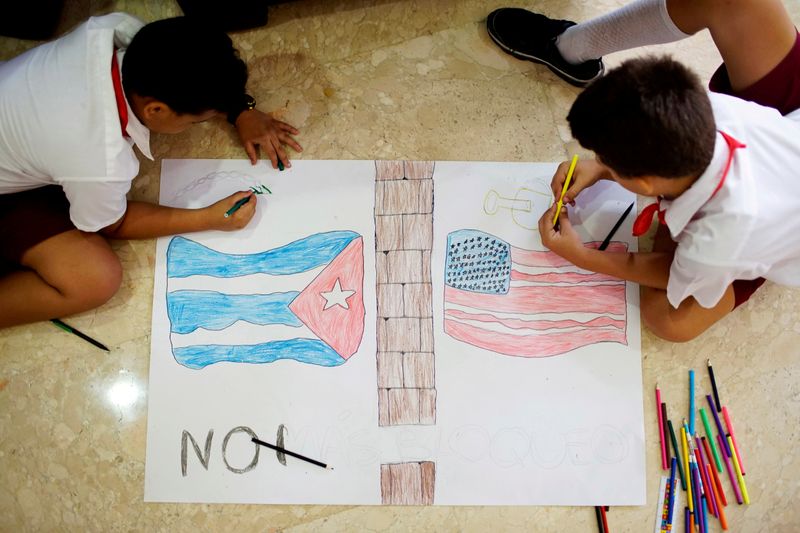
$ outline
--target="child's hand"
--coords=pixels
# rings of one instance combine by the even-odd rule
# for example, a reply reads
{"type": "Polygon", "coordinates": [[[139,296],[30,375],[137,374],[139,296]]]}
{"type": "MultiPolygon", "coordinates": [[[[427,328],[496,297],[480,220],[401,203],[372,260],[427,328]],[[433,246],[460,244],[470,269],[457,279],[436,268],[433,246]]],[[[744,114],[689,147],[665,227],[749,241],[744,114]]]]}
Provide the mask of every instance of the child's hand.
{"type": "Polygon", "coordinates": [[[236,127],[241,141],[250,160],[253,165],[258,161],[258,147],[262,148],[271,161],[273,168],[278,168],[278,160],[282,161],[287,168],[292,166],[284,148],[284,144],[289,146],[299,153],[303,149],[290,135],[298,135],[300,131],[287,123],[277,120],[270,114],[266,114],[256,109],[243,111],[236,120],[236,127]]]}
{"type": "Polygon", "coordinates": [[[254,215],[257,202],[257,195],[251,191],[240,191],[229,196],[211,205],[204,210],[204,214],[209,222],[209,229],[215,229],[225,231],[231,231],[243,228],[248,224],[254,215]],[[242,204],[239,208],[228,216],[225,216],[239,201],[248,198],[247,202],[242,204]]]}
{"type": "MultiPolygon", "coordinates": [[[[608,172],[605,166],[595,160],[579,160],[573,173],[570,185],[565,194],[563,200],[563,204],[567,204],[574,205],[575,199],[582,190],[594,184],[600,179],[608,179],[608,172]]],[[[551,182],[551,186],[556,203],[559,200],[570,164],[570,161],[564,161],[558,167],[551,182]]]]}
{"type": "Polygon", "coordinates": [[[539,230],[543,244],[550,250],[573,263],[576,263],[578,257],[585,249],[583,244],[579,236],[572,227],[569,218],[566,205],[564,206],[557,221],[558,229],[554,227],[552,222],[555,215],[557,206],[554,204],[551,208],[547,210],[539,220],[539,230]]]}

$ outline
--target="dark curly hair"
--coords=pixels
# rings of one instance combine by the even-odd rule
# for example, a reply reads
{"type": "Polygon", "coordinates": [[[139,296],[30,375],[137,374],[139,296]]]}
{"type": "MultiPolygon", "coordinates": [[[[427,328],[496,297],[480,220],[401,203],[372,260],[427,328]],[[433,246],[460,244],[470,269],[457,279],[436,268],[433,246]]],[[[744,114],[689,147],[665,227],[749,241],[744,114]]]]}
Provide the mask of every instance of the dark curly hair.
{"type": "Polygon", "coordinates": [[[154,98],[163,102],[176,112],[182,114],[199,114],[212,110],[228,112],[234,102],[239,102],[244,93],[247,80],[247,66],[240,58],[230,38],[223,32],[186,17],[177,17],[153,22],[144,26],[134,37],[126,51],[121,69],[123,86],[128,99],[133,94],[154,98]]]}
{"type": "Polygon", "coordinates": [[[701,174],[711,161],[715,144],[716,128],[710,101],[705,89],[695,74],[682,64],[668,57],[646,57],[627,61],[590,85],[578,96],[567,117],[573,136],[582,146],[595,152],[600,161],[624,178],[648,175],[670,178],[701,174]]]}

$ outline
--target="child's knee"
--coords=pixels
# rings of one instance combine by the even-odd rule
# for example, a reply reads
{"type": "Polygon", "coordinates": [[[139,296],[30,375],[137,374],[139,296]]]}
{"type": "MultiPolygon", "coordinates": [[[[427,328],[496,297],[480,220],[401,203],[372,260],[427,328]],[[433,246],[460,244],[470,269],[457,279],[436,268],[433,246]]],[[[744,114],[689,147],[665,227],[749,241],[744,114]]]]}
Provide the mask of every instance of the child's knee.
{"type": "Polygon", "coordinates": [[[120,287],[122,280],[122,266],[117,256],[109,250],[109,253],[97,258],[89,274],[89,283],[82,288],[83,299],[92,307],[97,307],[105,303],[117,293],[120,287]]]}
{"type": "Polygon", "coordinates": [[[666,296],[666,291],[644,287],[642,287],[640,307],[642,320],[648,329],[659,338],[672,342],[687,342],[697,337],[702,332],[696,330],[681,320],[676,320],[672,312],[672,308],[666,296]]]}

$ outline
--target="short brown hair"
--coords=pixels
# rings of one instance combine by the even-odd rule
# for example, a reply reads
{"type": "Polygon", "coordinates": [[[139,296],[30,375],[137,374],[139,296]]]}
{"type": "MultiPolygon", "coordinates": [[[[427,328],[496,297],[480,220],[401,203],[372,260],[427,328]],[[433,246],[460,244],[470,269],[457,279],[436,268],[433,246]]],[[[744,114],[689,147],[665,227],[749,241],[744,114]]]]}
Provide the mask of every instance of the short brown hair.
{"type": "Polygon", "coordinates": [[[595,152],[600,160],[623,178],[649,175],[670,178],[701,174],[711,161],[715,145],[716,127],[710,101],[705,89],[695,74],[682,64],[668,57],[645,57],[627,61],[590,85],[578,96],[567,117],[573,136],[582,146],[595,152]]]}

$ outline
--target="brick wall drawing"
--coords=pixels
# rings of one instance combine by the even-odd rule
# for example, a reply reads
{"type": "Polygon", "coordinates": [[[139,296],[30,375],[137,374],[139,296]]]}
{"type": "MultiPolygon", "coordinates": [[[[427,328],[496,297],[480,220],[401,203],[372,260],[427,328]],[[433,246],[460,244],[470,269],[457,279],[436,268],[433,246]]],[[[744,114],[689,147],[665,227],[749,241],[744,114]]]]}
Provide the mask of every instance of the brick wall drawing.
{"type": "Polygon", "coordinates": [[[375,208],[377,292],[377,359],[379,426],[418,425],[433,425],[436,421],[435,361],[433,339],[431,268],[430,262],[433,237],[433,184],[434,162],[410,161],[376,161],[375,208]]]}

